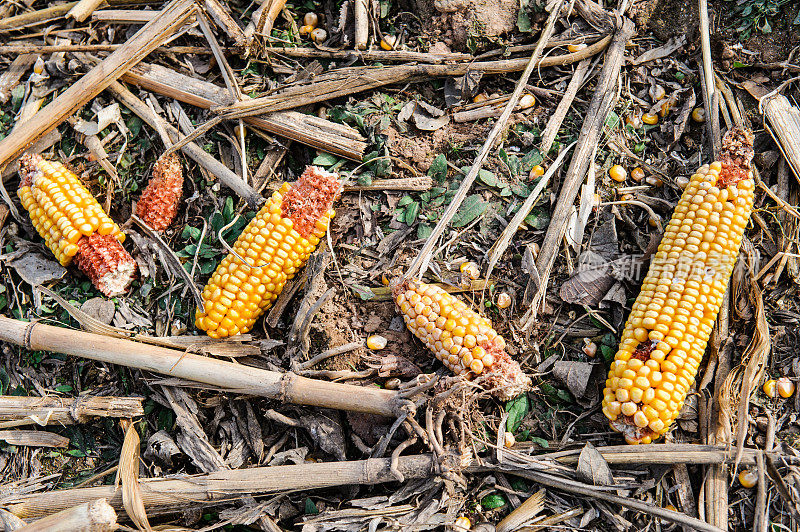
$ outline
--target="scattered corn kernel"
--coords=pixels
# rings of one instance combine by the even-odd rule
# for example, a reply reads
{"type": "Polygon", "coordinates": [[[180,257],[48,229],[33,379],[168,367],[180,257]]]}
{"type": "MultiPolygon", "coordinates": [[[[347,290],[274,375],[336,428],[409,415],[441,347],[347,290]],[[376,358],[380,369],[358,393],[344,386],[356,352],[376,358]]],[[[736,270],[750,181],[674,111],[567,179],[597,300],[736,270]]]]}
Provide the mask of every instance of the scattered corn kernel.
{"type": "Polygon", "coordinates": [[[649,113],[645,113],[644,115],[643,113],[641,120],[646,124],[650,125],[654,125],[658,123],[658,115],[654,115],[649,113]]]}
{"type": "Polygon", "coordinates": [[[319,22],[319,18],[317,14],[313,12],[309,12],[304,15],[303,24],[306,26],[311,26],[315,29],[317,27],[319,22]]]}
{"type": "Polygon", "coordinates": [[[393,390],[399,389],[401,383],[400,379],[395,377],[396,378],[391,378],[387,380],[384,384],[384,388],[386,389],[393,390]]]}
{"type": "Polygon", "coordinates": [[[663,186],[663,180],[660,178],[656,176],[648,176],[645,180],[646,183],[651,186],[657,188],[663,186]]]}
{"type": "Polygon", "coordinates": [[[470,279],[475,280],[480,278],[480,270],[478,266],[475,262],[469,261],[461,264],[460,269],[461,273],[463,273],[470,279]]]}
{"type": "Polygon", "coordinates": [[[512,304],[512,299],[510,295],[506,292],[501,292],[497,295],[495,304],[496,304],[498,308],[503,309],[507,308],[512,304]]]}
{"type": "Polygon", "coordinates": [[[470,519],[464,516],[460,516],[454,521],[453,528],[454,532],[468,532],[471,528],[471,523],[470,519]]]}
{"type": "Polygon", "coordinates": [[[661,223],[661,218],[658,216],[652,216],[652,215],[648,217],[648,223],[650,227],[657,228],[661,223]]]}
{"type": "Polygon", "coordinates": [[[73,262],[87,275],[98,290],[110,297],[124,294],[134,279],[136,272],[136,262],[121,245],[126,238],[116,223],[108,217],[96,200],[73,173],[58,162],[47,161],[37,154],[26,154],[21,157],[19,166],[20,182],[17,194],[29,214],[34,227],[63,267],[73,262]]]}
{"type": "Polygon", "coordinates": [[[524,94],[519,101],[518,107],[521,109],[528,109],[534,106],[536,101],[533,95],[528,94],[524,94]]]}
{"type": "Polygon", "coordinates": [[[300,35],[309,35],[315,30],[315,26],[309,25],[303,25],[298,30],[300,35]]]}
{"type": "Polygon", "coordinates": [[[762,389],[766,396],[770,398],[774,398],[777,397],[776,383],[777,381],[773,379],[770,379],[766,381],[762,387],[762,389]]]}
{"type": "Polygon", "coordinates": [[[366,344],[369,349],[376,350],[382,350],[386,348],[388,341],[385,337],[375,334],[377,335],[371,335],[366,339],[366,344]]]}
{"type": "Polygon", "coordinates": [[[738,474],[738,479],[741,485],[746,488],[752,488],[757,484],[758,480],[758,476],[756,471],[752,469],[745,469],[738,474]]]}
{"type": "Polygon", "coordinates": [[[636,129],[640,128],[642,125],[642,120],[640,116],[630,114],[625,117],[625,123],[636,129]]]}
{"type": "Polygon", "coordinates": [[[485,93],[481,93],[476,95],[473,99],[473,103],[481,103],[488,100],[488,98],[485,93]]]}
{"type": "Polygon", "coordinates": [[[659,114],[662,117],[666,117],[668,114],[671,108],[671,100],[667,100],[662,103],[660,107],[659,114]]]}
{"type": "Polygon", "coordinates": [[[387,274],[385,273],[384,272],[381,276],[381,281],[384,286],[388,286],[390,282],[390,280],[387,274]]]}
{"type": "Polygon", "coordinates": [[[751,170],[753,134],[741,128],[733,128],[725,135],[719,161],[701,167],[692,177],[678,204],[665,232],[626,324],[615,360],[608,374],[602,408],[615,430],[622,432],[628,443],[648,443],[666,433],[680,411],[698,370],[735,263],[752,208],[755,188],[751,170]]]}
{"type": "Polygon", "coordinates": [[[509,400],[529,389],[531,381],[522,371],[518,363],[505,352],[505,342],[491,326],[491,321],[479,315],[462,302],[439,287],[413,280],[394,280],[391,285],[394,299],[409,330],[428,347],[443,364],[456,374],[471,378],[481,375],[481,383],[489,388],[493,394],[501,400],[509,400]]]}
{"type": "Polygon", "coordinates": [[[43,59],[40,56],[35,59],[33,70],[35,74],[42,74],[44,71],[45,67],[45,63],[43,59]]]}
{"type": "Polygon", "coordinates": [[[698,107],[693,109],[691,116],[694,121],[700,123],[704,123],[706,119],[705,109],[701,107],[698,107]]]}
{"type": "Polygon", "coordinates": [[[676,184],[681,190],[685,190],[688,185],[691,179],[687,176],[678,176],[676,179],[676,184]]]}
{"type": "Polygon", "coordinates": [[[635,182],[639,183],[645,178],[645,174],[644,170],[640,167],[635,167],[631,172],[631,177],[635,182]]]}
{"type": "Polygon", "coordinates": [[[270,308],[288,280],[294,277],[324,236],[330,221],[335,213],[331,206],[341,191],[341,184],[337,175],[309,165],[296,183],[286,183],[268,200],[246,227],[233,246],[234,251],[220,263],[202,293],[203,305],[196,311],[196,326],[213,338],[222,338],[250,331],[259,317],[270,308]]]}
{"type": "Polygon", "coordinates": [[[569,44],[567,48],[570,53],[574,53],[584,49],[587,48],[587,44],[583,43],[578,43],[580,44],[569,44]]]}
{"type": "Polygon", "coordinates": [[[657,84],[650,87],[649,91],[649,95],[651,96],[653,102],[657,102],[663,99],[666,95],[666,91],[663,86],[657,84]]]}
{"type": "Polygon", "coordinates": [[[669,504],[664,507],[664,508],[671,511],[677,511],[676,507],[674,505],[670,504],[669,504]]]}
{"type": "Polygon", "coordinates": [[[596,356],[598,348],[597,344],[592,341],[588,338],[584,338],[584,345],[582,350],[589,358],[593,358],[596,356]]]}
{"type": "Polygon", "coordinates": [[[315,28],[311,33],[311,38],[315,43],[320,44],[327,39],[327,31],[321,28],[315,28]]]}
{"type": "Polygon", "coordinates": [[[792,380],[787,377],[780,377],[776,382],[776,389],[779,395],[783,398],[789,398],[794,394],[795,390],[795,385],[792,380]]]}
{"type": "Polygon", "coordinates": [[[507,448],[511,448],[515,445],[516,441],[514,436],[512,432],[506,431],[504,434],[504,446],[507,448]]]}
{"type": "Polygon", "coordinates": [[[623,166],[619,165],[613,165],[609,170],[609,176],[615,181],[620,182],[624,182],[627,177],[627,172],[623,166]]]}
{"type": "Polygon", "coordinates": [[[533,179],[541,176],[545,173],[545,169],[540,165],[536,165],[531,169],[529,177],[533,179]]]}
{"type": "Polygon", "coordinates": [[[381,48],[387,51],[393,50],[397,43],[397,37],[394,35],[385,35],[383,39],[381,40],[380,44],[381,48]]]}

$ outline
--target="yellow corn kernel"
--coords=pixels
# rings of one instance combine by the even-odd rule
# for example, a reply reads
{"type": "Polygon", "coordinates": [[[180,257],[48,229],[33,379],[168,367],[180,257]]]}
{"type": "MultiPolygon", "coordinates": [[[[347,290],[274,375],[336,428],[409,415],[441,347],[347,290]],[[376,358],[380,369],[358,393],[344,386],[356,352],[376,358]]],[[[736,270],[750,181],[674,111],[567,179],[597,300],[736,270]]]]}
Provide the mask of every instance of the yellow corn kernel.
{"type": "Polygon", "coordinates": [[[787,377],[780,377],[776,382],[776,389],[779,395],[783,398],[789,398],[794,394],[795,390],[795,384],[787,377]]]}
{"type": "Polygon", "coordinates": [[[318,44],[324,42],[327,38],[327,31],[321,28],[316,28],[311,31],[311,37],[314,42],[318,44]]]}
{"type": "Polygon", "coordinates": [[[482,381],[500,400],[508,400],[529,389],[531,381],[522,371],[518,364],[505,351],[505,341],[492,329],[490,321],[482,317],[441,288],[413,280],[394,280],[391,285],[394,298],[410,331],[430,349],[440,361],[457,375],[463,375],[468,378],[482,377],[482,381]]]}
{"type": "Polygon", "coordinates": [[[506,431],[504,434],[504,446],[507,448],[511,448],[515,445],[516,441],[514,436],[512,432],[506,431]]]}
{"type": "Polygon", "coordinates": [[[376,350],[383,350],[388,345],[388,341],[385,337],[375,334],[377,335],[370,335],[367,339],[366,344],[369,349],[376,350]]]}
{"type": "Polygon", "coordinates": [[[536,165],[531,169],[530,174],[530,178],[536,178],[542,176],[545,172],[544,168],[540,165],[536,165]]]}
{"type": "Polygon", "coordinates": [[[311,26],[315,28],[318,26],[319,18],[317,14],[313,12],[309,12],[304,15],[303,24],[306,26],[311,26]]]}
{"type": "Polygon", "coordinates": [[[297,182],[291,185],[285,184],[275,192],[246,227],[233,246],[234,253],[229,254],[218,266],[202,293],[203,305],[196,311],[196,326],[215,339],[250,331],[259,317],[269,309],[286,284],[305,263],[326,231],[329,221],[334,215],[332,204],[341,191],[341,184],[336,175],[310,165],[297,182]],[[213,307],[214,312],[205,312],[213,307]]]}
{"type": "Polygon", "coordinates": [[[624,182],[627,177],[627,172],[623,166],[619,165],[613,165],[609,170],[609,176],[615,181],[620,182],[624,182]]]}
{"type": "Polygon", "coordinates": [[[772,379],[768,379],[764,384],[762,388],[763,391],[767,397],[772,398],[777,397],[776,388],[776,380],[772,379]]]}
{"type": "Polygon", "coordinates": [[[475,280],[480,277],[480,270],[478,266],[475,262],[470,262],[461,263],[460,271],[466,275],[470,279],[475,280]]]}
{"type": "Polygon", "coordinates": [[[587,44],[583,43],[578,43],[580,44],[569,44],[567,48],[570,53],[574,53],[584,49],[587,48],[587,44]]]}
{"type": "Polygon", "coordinates": [[[304,25],[299,28],[299,34],[302,35],[307,35],[311,34],[314,30],[316,26],[308,25],[304,25]]]}
{"type": "Polygon", "coordinates": [[[397,37],[393,35],[385,35],[383,39],[381,40],[380,44],[381,48],[387,51],[390,51],[394,49],[397,43],[397,37]]]}
{"type": "Polygon", "coordinates": [[[631,177],[635,182],[639,183],[645,178],[645,174],[644,170],[640,167],[635,167],[631,172],[631,177]]]}
{"type": "Polygon", "coordinates": [[[691,114],[691,118],[696,122],[700,123],[704,123],[706,119],[705,114],[705,109],[701,107],[696,107],[698,108],[694,108],[691,114]]]}
{"type": "Polygon", "coordinates": [[[757,484],[758,480],[758,476],[756,471],[752,469],[745,469],[738,474],[738,479],[741,485],[746,488],[752,488],[757,484]]]}
{"type": "Polygon", "coordinates": [[[498,308],[503,309],[507,308],[512,304],[512,299],[510,295],[506,292],[502,292],[497,295],[496,300],[496,304],[498,308]]]}
{"type": "Polygon", "coordinates": [[[473,103],[481,103],[487,100],[488,100],[488,98],[485,93],[481,93],[476,95],[473,99],[473,103]]]}
{"type": "Polygon", "coordinates": [[[583,351],[589,358],[593,358],[596,356],[598,347],[596,343],[592,342],[589,338],[584,338],[584,342],[583,351]]]}
{"type": "Polygon", "coordinates": [[[453,532],[468,532],[471,528],[471,523],[470,519],[464,516],[459,516],[455,521],[452,526],[453,532]]]}
{"type": "Polygon", "coordinates": [[[625,327],[620,345],[604,391],[603,410],[615,430],[622,432],[629,443],[648,443],[664,434],[677,416],[696,374],[733,268],[752,207],[755,188],[750,167],[752,156],[752,133],[741,129],[733,129],[726,134],[719,161],[701,167],[691,178],[666,229],[625,327]],[[730,222],[726,223],[716,213],[725,214],[730,222]]]}
{"type": "Polygon", "coordinates": [[[520,99],[518,105],[518,109],[528,109],[534,106],[536,101],[533,95],[528,94],[524,94],[520,99]]]}
{"type": "Polygon", "coordinates": [[[650,125],[654,125],[658,123],[658,115],[654,115],[649,113],[646,113],[642,116],[641,120],[646,124],[650,125]]]}

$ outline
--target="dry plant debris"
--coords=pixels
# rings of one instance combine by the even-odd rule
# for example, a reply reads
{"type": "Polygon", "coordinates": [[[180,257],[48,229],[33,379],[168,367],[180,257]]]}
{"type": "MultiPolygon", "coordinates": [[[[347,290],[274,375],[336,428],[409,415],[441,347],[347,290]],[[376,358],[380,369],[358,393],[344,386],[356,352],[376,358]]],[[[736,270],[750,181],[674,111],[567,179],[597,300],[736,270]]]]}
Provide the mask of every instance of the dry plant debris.
{"type": "Polygon", "coordinates": [[[792,2],[769,0],[700,0],[699,8],[673,0],[567,1],[522,0],[287,0],[121,0],[68,2],[20,0],[0,4],[0,523],[5,529],[46,530],[55,522],[72,529],[231,530],[797,530],[800,517],[800,325],[800,139],[797,82],[800,8],[792,2]],[[671,263],[669,252],[701,246],[717,226],[729,253],[719,277],[671,263]],[[686,221],[708,211],[708,225],[686,221]]]}

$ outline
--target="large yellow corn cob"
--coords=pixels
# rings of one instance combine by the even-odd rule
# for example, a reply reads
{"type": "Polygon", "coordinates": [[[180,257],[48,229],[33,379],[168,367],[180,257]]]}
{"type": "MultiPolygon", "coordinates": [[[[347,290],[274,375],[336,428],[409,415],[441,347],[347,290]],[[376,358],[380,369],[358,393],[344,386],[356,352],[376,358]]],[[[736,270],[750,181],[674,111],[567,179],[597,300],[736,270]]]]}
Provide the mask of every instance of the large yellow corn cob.
{"type": "Polygon", "coordinates": [[[97,288],[108,296],[120,295],[126,291],[135,276],[136,263],[120,244],[126,239],[116,223],[108,217],[94,197],[90,194],[74,174],[58,162],[47,161],[37,154],[24,154],[20,161],[20,172],[21,179],[18,195],[24,207],[28,211],[34,227],[63,266],[70,264],[74,259],[80,269],[89,276],[97,288]]]}
{"type": "Polygon", "coordinates": [[[622,432],[628,443],[648,443],[666,432],[681,410],[685,397],[693,383],[734,266],[753,205],[755,187],[750,168],[753,135],[749,131],[736,128],[726,133],[719,161],[701,167],[692,177],[677,206],[657,251],[625,327],[618,352],[609,372],[603,399],[603,411],[614,429],[622,432]]]}
{"type": "Polygon", "coordinates": [[[230,254],[221,262],[202,293],[203,305],[196,313],[196,326],[216,339],[250,331],[258,317],[270,307],[285,285],[304,264],[326,232],[329,223],[335,212],[331,206],[341,191],[341,184],[336,175],[310,165],[294,185],[285,183],[265,204],[240,235],[233,248],[235,253],[230,254]]]}
{"type": "Polygon", "coordinates": [[[468,306],[437,286],[427,284],[417,280],[393,281],[392,292],[406,324],[413,334],[427,346],[443,364],[456,374],[472,377],[484,375],[483,381],[493,394],[502,400],[508,400],[530,389],[531,381],[522,371],[518,363],[505,352],[505,341],[492,327],[491,321],[471,310],[468,306]]]}

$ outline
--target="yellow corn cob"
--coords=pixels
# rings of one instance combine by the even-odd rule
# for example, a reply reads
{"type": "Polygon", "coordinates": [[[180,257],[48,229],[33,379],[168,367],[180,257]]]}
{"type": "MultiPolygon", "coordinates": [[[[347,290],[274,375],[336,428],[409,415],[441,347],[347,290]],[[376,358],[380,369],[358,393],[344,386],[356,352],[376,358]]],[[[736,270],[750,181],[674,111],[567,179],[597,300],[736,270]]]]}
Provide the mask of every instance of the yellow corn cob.
{"type": "Polygon", "coordinates": [[[17,195],[28,212],[34,226],[63,267],[74,261],[100,291],[109,296],[122,295],[127,289],[136,275],[136,262],[122,246],[125,236],[117,225],[106,214],[95,199],[80,182],[76,175],[57,162],[46,161],[38,154],[24,154],[20,161],[20,172],[21,180],[17,195]]]}
{"type": "Polygon", "coordinates": [[[230,253],[219,265],[203,291],[203,307],[198,309],[196,315],[196,326],[216,339],[250,331],[258,317],[271,307],[285,285],[305,263],[323,236],[334,213],[332,204],[341,191],[341,184],[336,175],[310,165],[294,185],[285,183],[264,205],[238,238],[233,248],[236,255],[230,253]]]}
{"type": "Polygon", "coordinates": [[[649,443],[666,432],[681,410],[685,397],[693,383],[734,266],[753,205],[755,187],[750,168],[753,135],[749,131],[736,128],[726,133],[719,161],[701,167],[692,177],[677,206],[657,251],[625,327],[618,352],[609,372],[603,399],[603,411],[614,429],[623,433],[628,443],[649,443]]]}
{"type": "Polygon", "coordinates": [[[441,362],[456,374],[472,377],[483,375],[483,381],[494,395],[503,400],[509,400],[530,389],[530,380],[522,371],[518,363],[505,352],[505,341],[492,327],[491,321],[471,310],[468,306],[437,286],[427,284],[417,280],[392,282],[392,293],[406,324],[413,334],[429,348],[441,362]]]}
{"type": "Polygon", "coordinates": [[[120,243],[124,242],[125,236],[117,225],[107,215],[96,200],[86,189],[74,174],[58,162],[44,160],[39,154],[25,154],[21,160],[20,165],[21,180],[18,195],[23,205],[28,212],[34,226],[63,267],[70,264],[78,251],[78,242],[82,236],[89,236],[95,233],[115,236],[120,243]]]}

